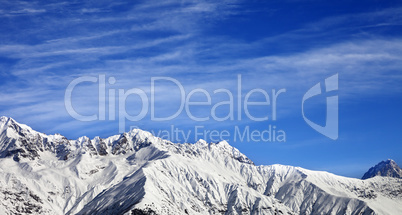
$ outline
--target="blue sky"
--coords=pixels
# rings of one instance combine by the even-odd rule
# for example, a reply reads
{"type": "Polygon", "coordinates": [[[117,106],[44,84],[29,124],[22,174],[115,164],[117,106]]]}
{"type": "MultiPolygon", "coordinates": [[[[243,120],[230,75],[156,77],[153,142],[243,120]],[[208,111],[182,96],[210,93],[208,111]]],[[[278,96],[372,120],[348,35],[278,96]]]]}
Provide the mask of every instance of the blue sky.
{"type": "MultiPolygon", "coordinates": [[[[149,131],[169,130],[172,125],[186,132],[194,132],[194,126],[204,126],[205,130],[230,131],[229,143],[238,148],[258,164],[271,164],[278,163],[331,172],[345,176],[360,177],[371,166],[390,157],[402,165],[402,25],[402,1],[331,1],[309,0],[266,1],[136,1],[1,1],[0,12],[0,115],[9,116],[44,133],[60,133],[71,139],[84,135],[105,137],[119,133],[119,109],[115,110],[115,119],[98,120],[83,122],[72,117],[65,108],[65,92],[70,83],[80,77],[114,77],[115,83],[106,83],[105,104],[110,105],[110,89],[118,94],[119,90],[141,89],[149,99],[155,91],[155,113],[159,117],[171,116],[180,106],[180,91],[176,85],[166,80],[155,82],[155,90],[151,92],[151,77],[168,77],[177,80],[188,94],[193,89],[203,89],[211,95],[211,106],[192,107],[191,112],[196,117],[210,117],[207,121],[198,122],[191,119],[184,110],[178,117],[171,120],[155,122],[149,112],[139,121],[125,120],[125,131],[134,125],[149,131]],[[339,96],[339,138],[332,140],[311,128],[303,119],[301,109],[303,95],[316,84],[335,74],[339,76],[339,90],[331,95],[339,96]],[[250,108],[250,113],[257,117],[269,116],[268,120],[257,122],[248,118],[243,109],[238,120],[238,110],[234,108],[234,120],[215,121],[210,114],[212,106],[228,99],[226,93],[213,93],[218,89],[226,89],[234,94],[233,102],[237,104],[237,82],[240,74],[242,82],[242,101],[250,90],[261,89],[272,95],[272,90],[287,89],[278,97],[276,120],[272,119],[272,105],[250,108]],[[286,142],[233,141],[235,126],[261,131],[268,129],[270,125],[286,132],[286,142]]],[[[99,103],[98,83],[87,82],[77,85],[72,94],[72,105],[77,112],[83,115],[97,114],[99,103]]],[[[317,123],[325,124],[325,95],[321,94],[305,104],[305,115],[317,123]]],[[[137,115],[144,105],[137,95],[130,95],[124,105],[129,115],[137,115]]],[[[225,117],[230,110],[227,106],[221,106],[216,112],[219,117],[225,117]]],[[[195,92],[189,101],[206,101],[206,96],[195,92]]],[[[250,95],[250,101],[265,101],[261,93],[250,95]]],[[[108,117],[111,110],[106,107],[105,113],[108,117]]],[[[195,136],[188,141],[197,141],[195,136]]]]}

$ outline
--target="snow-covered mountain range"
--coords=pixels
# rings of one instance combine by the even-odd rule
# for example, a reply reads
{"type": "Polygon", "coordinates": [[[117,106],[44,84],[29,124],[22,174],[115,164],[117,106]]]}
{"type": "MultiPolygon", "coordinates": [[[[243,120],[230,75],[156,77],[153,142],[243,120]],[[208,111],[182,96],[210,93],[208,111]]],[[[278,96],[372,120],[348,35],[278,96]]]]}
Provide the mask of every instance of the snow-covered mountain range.
{"type": "Polygon", "coordinates": [[[312,171],[298,167],[280,165],[256,166],[243,154],[224,141],[217,143],[207,143],[201,140],[194,144],[176,144],[153,136],[148,132],[136,129],[129,132],[104,139],[97,137],[93,139],[82,137],[76,140],[69,140],[61,135],[46,135],[38,132],[7,117],[0,117],[0,214],[287,214],[402,214],[402,179],[390,177],[375,177],[363,180],[339,176],[326,172],[312,171]]]}

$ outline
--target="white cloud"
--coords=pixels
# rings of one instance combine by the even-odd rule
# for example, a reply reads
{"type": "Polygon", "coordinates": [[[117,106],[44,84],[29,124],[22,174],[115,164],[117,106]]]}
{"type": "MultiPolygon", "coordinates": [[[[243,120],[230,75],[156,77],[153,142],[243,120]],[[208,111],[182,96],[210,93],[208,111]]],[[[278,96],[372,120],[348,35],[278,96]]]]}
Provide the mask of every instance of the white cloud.
{"type": "MultiPolygon", "coordinates": [[[[177,4],[170,1],[157,6],[146,1],[122,14],[87,17],[75,17],[53,22],[49,25],[73,25],[96,26],[101,29],[90,28],[94,31],[78,31],[73,34],[48,36],[46,31],[40,32],[47,40],[29,45],[23,41],[0,46],[0,55],[9,58],[14,58],[18,62],[9,68],[10,75],[16,79],[2,86],[7,89],[0,93],[0,101],[4,104],[13,104],[8,107],[2,106],[2,112],[10,114],[35,115],[35,119],[44,121],[53,118],[69,116],[65,113],[63,97],[65,89],[69,82],[78,76],[103,74],[116,77],[117,83],[112,87],[126,89],[140,87],[149,94],[149,81],[152,76],[167,76],[179,79],[188,91],[197,87],[212,90],[225,87],[235,92],[237,74],[243,74],[244,92],[253,88],[275,89],[286,88],[297,92],[285,100],[286,107],[280,110],[291,112],[299,100],[298,96],[316,83],[335,73],[339,73],[343,98],[352,99],[358,96],[369,96],[373,93],[390,93],[401,92],[401,76],[398,72],[402,66],[402,41],[398,39],[370,38],[342,41],[289,53],[275,53],[243,56],[242,53],[251,53],[262,48],[269,49],[271,44],[288,42],[294,39],[318,37],[329,34],[325,29],[342,28],[342,24],[351,18],[360,21],[368,17],[381,17],[379,24],[395,25],[400,21],[397,9],[373,13],[328,18],[289,32],[252,42],[246,42],[225,36],[205,35],[201,32],[205,26],[199,22],[207,16],[218,18],[237,12],[233,10],[221,14],[222,7],[231,7],[221,3],[206,2],[177,4]],[[168,11],[160,9],[165,7],[173,7],[168,11]],[[69,23],[73,18],[77,23],[69,23]]],[[[82,90],[82,94],[77,96],[82,100],[75,105],[89,110],[97,108],[96,93],[88,90],[82,90]]],[[[160,86],[163,101],[169,101],[177,96],[170,92],[169,87],[160,86]]],[[[24,13],[45,13],[39,9],[26,9],[24,13]]],[[[87,7],[84,12],[98,12],[87,7]]],[[[298,46],[297,42],[288,45],[298,46]]]]}

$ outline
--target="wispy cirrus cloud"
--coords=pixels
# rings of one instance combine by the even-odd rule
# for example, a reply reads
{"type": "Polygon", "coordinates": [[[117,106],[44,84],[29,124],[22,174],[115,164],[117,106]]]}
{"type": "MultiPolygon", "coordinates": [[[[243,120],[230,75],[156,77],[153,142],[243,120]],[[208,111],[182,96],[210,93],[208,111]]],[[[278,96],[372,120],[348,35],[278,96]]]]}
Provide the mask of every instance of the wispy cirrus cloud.
{"type": "MultiPolygon", "coordinates": [[[[7,33],[9,38],[0,45],[0,57],[16,61],[10,66],[6,66],[11,81],[3,85],[6,90],[0,101],[15,104],[19,108],[2,106],[3,112],[22,118],[28,118],[34,108],[39,110],[44,98],[57,105],[58,109],[43,109],[40,115],[48,113],[48,117],[42,118],[60,117],[59,110],[64,117],[66,113],[60,106],[63,102],[63,94],[69,82],[80,76],[104,74],[115,77],[117,81],[113,88],[129,89],[135,87],[141,88],[149,95],[149,79],[154,76],[167,76],[176,78],[184,84],[187,91],[199,87],[206,88],[211,91],[218,88],[225,88],[235,91],[237,74],[243,74],[244,91],[257,87],[269,89],[276,88],[286,88],[297,92],[284,101],[289,110],[282,110],[292,113],[292,107],[298,103],[297,97],[311,85],[334,73],[339,73],[344,85],[343,92],[346,96],[368,95],[380,89],[390,92],[399,92],[400,75],[396,72],[401,66],[401,42],[399,38],[387,39],[372,32],[354,32],[340,39],[333,39],[339,32],[349,28],[354,29],[365,28],[369,25],[378,26],[394,26],[400,23],[399,8],[374,12],[327,17],[313,22],[307,23],[296,29],[250,41],[231,35],[213,34],[213,26],[231,16],[242,15],[238,2],[186,2],[168,1],[158,4],[145,1],[137,3],[127,4],[123,2],[111,3],[102,2],[97,5],[84,4],[78,7],[66,2],[60,4],[40,5],[31,4],[24,9],[22,5],[9,9],[7,13],[19,10],[38,15],[44,13],[50,22],[43,24],[33,18],[32,26],[25,25],[26,31],[15,30],[7,33]],[[23,32],[27,33],[34,32],[32,41],[18,34],[23,32]],[[12,35],[16,35],[16,39],[12,40],[12,35]],[[54,29],[62,29],[61,33],[54,29]]],[[[84,89],[78,97],[76,105],[84,110],[97,108],[97,91],[84,89]]],[[[168,91],[169,87],[161,87],[161,102],[174,99],[178,96],[168,91]]],[[[167,105],[163,111],[171,111],[167,105]]],[[[189,123],[182,120],[183,124],[189,123]]]]}

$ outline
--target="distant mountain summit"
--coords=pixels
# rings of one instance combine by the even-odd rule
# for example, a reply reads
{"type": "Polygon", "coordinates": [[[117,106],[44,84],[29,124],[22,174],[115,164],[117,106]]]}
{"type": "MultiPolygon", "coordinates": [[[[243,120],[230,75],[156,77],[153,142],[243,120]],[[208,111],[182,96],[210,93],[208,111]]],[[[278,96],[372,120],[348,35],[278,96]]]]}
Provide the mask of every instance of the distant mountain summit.
{"type": "Polygon", "coordinates": [[[382,161],[375,166],[370,168],[364,175],[362,178],[362,179],[366,179],[371,178],[377,176],[381,176],[398,178],[402,178],[402,169],[398,166],[396,162],[391,159],[389,159],[385,161],[382,161]]]}

